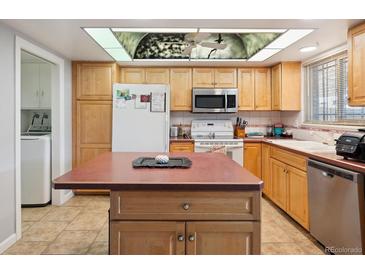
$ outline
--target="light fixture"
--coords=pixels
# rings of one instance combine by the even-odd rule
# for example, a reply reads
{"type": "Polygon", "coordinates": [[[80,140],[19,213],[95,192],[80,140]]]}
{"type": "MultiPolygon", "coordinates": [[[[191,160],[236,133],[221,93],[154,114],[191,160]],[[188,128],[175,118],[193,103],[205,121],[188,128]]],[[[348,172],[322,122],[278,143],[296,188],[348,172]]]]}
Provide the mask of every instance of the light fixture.
{"type": "Polygon", "coordinates": [[[112,28],[112,31],[115,32],[131,32],[150,33],[193,33],[198,31],[198,28],[112,28]]]}
{"type": "Polygon", "coordinates": [[[290,29],[281,35],[276,39],[264,48],[277,49],[283,49],[289,46],[299,40],[313,31],[313,29],[290,29]]]}
{"type": "Polygon", "coordinates": [[[211,33],[282,33],[286,31],[288,30],[286,29],[247,29],[235,28],[231,28],[223,29],[225,28],[220,29],[216,28],[202,28],[198,30],[200,31],[198,32],[211,33]]]}
{"type": "Polygon", "coordinates": [[[264,48],[251,57],[248,61],[253,62],[263,61],[269,58],[280,51],[282,50],[280,49],[270,49],[264,48]]]}
{"type": "Polygon", "coordinates": [[[124,48],[119,42],[112,32],[109,28],[84,28],[84,29],[95,41],[97,43],[114,59],[117,61],[132,61],[132,59],[125,49],[124,48]]]}
{"type": "Polygon", "coordinates": [[[306,46],[308,47],[304,47],[300,48],[300,52],[303,52],[304,53],[313,51],[317,49],[317,46],[306,46]]]}

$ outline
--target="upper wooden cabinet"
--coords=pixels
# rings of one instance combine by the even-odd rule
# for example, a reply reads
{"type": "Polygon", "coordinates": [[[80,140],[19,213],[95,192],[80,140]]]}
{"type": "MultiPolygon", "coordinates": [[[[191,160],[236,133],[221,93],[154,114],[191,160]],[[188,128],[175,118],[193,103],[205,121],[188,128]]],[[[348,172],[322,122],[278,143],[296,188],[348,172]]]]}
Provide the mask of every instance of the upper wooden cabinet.
{"type": "Polygon", "coordinates": [[[193,71],[193,87],[204,88],[214,87],[214,68],[194,68],[193,71]]]}
{"type": "Polygon", "coordinates": [[[145,83],[148,84],[169,84],[170,81],[169,76],[169,69],[167,68],[146,68],[145,71],[145,83]]]}
{"type": "Polygon", "coordinates": [[[235,68],[215,68],[214,73],[215,80],[213,85],[217,88],[233,88],[237,87],[237,69],[235,68]]]}
{"type": "Polygon", "coordinates": [[[121,71],[121,81],[122,83],[135,84],[140,84],[144,83],[145,79],[145,70],[142,68],[122,68],[121,71]]]}
{"type": "Polygon", "coordinates": [[[270,68],[256,68],[254,69],[255,75],[255,110],[271,110],[271,72],[270,68]]]}
{"type": "Polygon", "coordinates": [[[200,88],[233,88],[237,87],[237,72],[236,68],[193,68],[193,87],[200,88]]]}
{"type": "Polygon", "coordinates": [[[285,62],[277,65],[272,68],[272,110],[301,111],[301,62],[285,62]]]}
{"type": "Polygon", "coordinates": [[[244,167],[256,176],[260,178],[261,178],[261,172],[262,174],[261,165],[261,151],[262,147],[261,143],[245,143],[244,146],[244,167]]]}
{"type": "Polygon", "coordinates": [[[73,77],[74,81],[73,84],[76,91],[76,98],[80,100],[112,100],[112,87],[113,83],[118,81],[118,73],[117,64],[113,63],[89,63],[73,62],[73,77]]]}
{"type": "Polygon", "coordinates": [[[192,68],[171,68],[170,71],[170,111],[191,111],[192,105],[191,106],[192,96],[192,68]]]}
{"type": "Polygon", "coordinates": [[[254,110],[255,108],[255,98],[254,94],[255,82],[255,78],[254,69],[250,68],[241,68],[239,69],[238,70],[238,80],[239,102],[239,110],[254,110]]]}
{"type": "Polygon", "coordinates": [[[365,23],[364,23],[349,30],[348,37],[348,102],[350,106],[365,106],[365,23]]]}
{"type": "Polygon", "coordinates": [[[167,68],[122,68],[121,71],[121,82],[123,83],[134,84],[169,84],[170,80],[169,77],[169,69],[167,68]]]}

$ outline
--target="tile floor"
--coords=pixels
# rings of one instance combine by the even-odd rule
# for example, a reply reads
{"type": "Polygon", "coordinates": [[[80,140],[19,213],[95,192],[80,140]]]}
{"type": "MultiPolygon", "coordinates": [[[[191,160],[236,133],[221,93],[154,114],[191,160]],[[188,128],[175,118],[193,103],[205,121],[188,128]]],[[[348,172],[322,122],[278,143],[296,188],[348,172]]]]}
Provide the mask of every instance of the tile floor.
{"type": "MultiPolygon", "coordinates": [[[[23,238],[7,250],[4,254],[100,254],[108,254],[108,232],[107,211],[109,207],[109,196],[75,196],[63,206],[54,206],[50,205],[43,208],[22,208],[22,226],[23,238]]],[[[323,248],[303,229],[279,209],[266,199],[262,200],[262,254],[323,254],[323,248]]]]}

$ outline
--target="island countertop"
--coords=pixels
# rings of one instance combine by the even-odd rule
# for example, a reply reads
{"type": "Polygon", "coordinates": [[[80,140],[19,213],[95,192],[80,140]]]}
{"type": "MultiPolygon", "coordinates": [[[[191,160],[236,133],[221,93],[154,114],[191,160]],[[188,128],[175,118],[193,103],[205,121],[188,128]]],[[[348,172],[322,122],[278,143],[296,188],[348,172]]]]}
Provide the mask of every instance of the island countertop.
{"type": "Polygon", "coordinates": [[[153,157],[160,153],[107,152],[98,156],[94,159],[53,180],[53,184],[56,189],[99,189],[122,190],[228,190],[237,190],[258,191],[262,189],[263,185],[262,180],[256,177],[238,164],[223,154],[217,153],[166,153],[171,157],[181,156],[188,157],[192,162],[192,166],[186,169],[178,168],[132,168],[132,161],[140,157],[153,157]]]}

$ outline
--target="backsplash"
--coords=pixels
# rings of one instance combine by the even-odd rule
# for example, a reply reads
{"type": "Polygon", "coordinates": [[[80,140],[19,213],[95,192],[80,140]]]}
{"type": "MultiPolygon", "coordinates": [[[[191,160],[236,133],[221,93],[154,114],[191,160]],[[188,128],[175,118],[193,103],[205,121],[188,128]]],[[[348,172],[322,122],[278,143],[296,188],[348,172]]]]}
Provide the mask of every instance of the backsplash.
{"type": "Polygon", "coordinates": [[[246,129],[246,133],[257,131],[266,133],[266,127],[275,123],[283,123],[285,128],[292,132],[294,139],[315,141],[331,145],[335,145],[335,141],[344,131],[357,130],[352,128],[346,129],[325,127],[321,128],[317,127],[311,127],[307,125],[302,125],[303,118],[302,117],[302,112],[259,111],[251,112],[253,111],[243,111],[233,114],[206,114],[186,112],[170,112],[170,125],[179,125],[180,123],[185,127],[184,131],[187,132],[190,130],[191,121],[197,119],[231,119],[234,124],[237,116],[248,121],[248,125],[246,129]]]}
{"type": "Polygon", "coordinates": [[[205,114],[201,113],[181,112],[170,112],[170,125],[177,125],[181,124],[187,127],[191,125],[191,121],[197,119],[230,119],[234,123],[236,122],[236,118],[239,117],[249,122],[245,132],[250,132],[257,131],[266,132],[266,127],[273,124],[281,121],[280,112],[276,111],[266,111],[258,112],[242,111],[237,113],[231,114],[205,114]]]}

